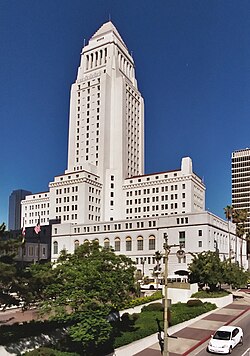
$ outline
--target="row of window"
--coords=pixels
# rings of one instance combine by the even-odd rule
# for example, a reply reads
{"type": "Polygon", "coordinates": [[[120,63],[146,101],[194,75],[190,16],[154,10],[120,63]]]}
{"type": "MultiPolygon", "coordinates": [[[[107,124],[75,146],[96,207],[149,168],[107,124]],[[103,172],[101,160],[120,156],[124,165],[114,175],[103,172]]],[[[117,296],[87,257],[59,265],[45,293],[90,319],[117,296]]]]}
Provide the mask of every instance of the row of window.
{"type": "Polygon", "coordinates": [[[232,184],[235,184],[245,182],[249,183],[249,178],[250,178],[248,174],[246,177],[232,178],[232,184]]]}
{"type": "MultiPolygon", "coordinates": [[[[56,216],[56,219],[62,221],[62,220],[65,221],[69,221],[70,219],[70,215],[64,215],[62,216],[56,216]]],[[[71,214],[71,220],[77,220],[77,214],[71,214]]]]}
{"type": "MultiPolygon", "coordinates": [[[[126,205],[141,204],[143,201],[143,203],[158,202],[159,200],[164,201],[164,200],[168,200],[169,197],[171,199],[169,200],[174,200],[178,199],[178,194],[172,194],[170,195],[163,195],[159,196],[159,195],[151,197],[143,198],[135,198],[133,202],[133,200],[126,200],[126,205]]],[[[182,193],[182,197],[184,200],[185,196],[185,193],[182,193]]]]}
{"type": "MultiPolygon", "coordinates": [[[[38,246],[36,245],[34,246],[30,245],[28,246],[24,246],[24,247],[19,249],[19,256],[27,256],[32,258],[33,257],[38,257],[38,246]]],[[[39,251],[40,256],[39,257],[43,258],[47,258],[46,252],[46,248],[45,247],[41,247],[43,248],[40,248],[40,253],[39,251]]]]}
{"type": "MultiPolygon", "coordinates": [[[[30,219],[28,223],[30,225],[34,225],[38,223],[39,221],[41,224],[49,222],[49,218],[39,218],[37,219],[30,219]]],[[[25,220],[24,224],[27,225],[27,221],[25,220]]]]}
{"type": "MultiPolygon", "coordinates": [[[[61,207],[56,207],[56,213],[64,211],[64,212],[69,211],[70,211],[70,206],[65,206],[61,207]]],[[[78,206],[76,205],[71,205],[71,210],[73,211],[78,209],[78,206]]]]}
{"type": "MultiPolygon", "coordinates": [[[[126,224],[115,223],[111,225],[110,224],[104,225],[98,226],[100,225],[94,226],[84,226],[83,228],[83,232],[92,232],[101,231],[101,228],[105,231],[117,230],[126,229],[126,230],[136,228],[142,228],[147,227],[151,228],[152,227],[156,227],[156,221],[154,220],[152,220],[147,221],[147,223],[143,221],[139,221],[135,223],[129,222],[124,223],[126,224]]],[[[75,228],[74,229],[74,233],[80,233],[81,231],[79,227],[75,228]]],[[[57,228],[55,228],[55,234],[57,234],[57,228]]]]}
{"type": "MultiPolygon", "coordinates": [[[[43,203],[41,204],[37,204],[29,205],[29,210],[40,209],[42,209],[48,207],[49,209],[49,203],[43,203]]],[[[28,208],[26,205],[25,208],[26,212],[28,209],[28,208]]]]}
{"type": "Polygon", "coordinates": [[[68,187],[63,189],[59,188],[61,189],[56,189],[56,195],[63,194],[71,193],[71,192],[75,193],[73,192],[78,192],[78,186],[72,186],[70,191],[70,187],[68,187]]]}
{"type": "MultiPolygon", "coordinates": [[[[135,207],[134,209],[134,213],[146,212],[153,211],[165,210],[172,209],[178,209],[178,203],[172,203],[170,204],[152,205],[145,206],[141,207],[135,207]]],[[[126,214],[133,214],[133,208],[127,208],[126,210],[126,214]]],[[[185,202],[182,202],[182,206],[184,209],[185,205],[185,202]]]]}
{"type": "MultiPolygon", "coordinates": [[[[129,191],[125,194],[128,196],[133,196],[133,192],[135,196],[139,195],[152,194],[158,194],[160,191],[161,189],[161,192],[167,192],[169,187],[170,186],[163,186],[160,188],[161,187],[146,188],[142,190],[129,191]]],[[[170,190],[178,190],[178,185],[171,185],[170,188],[170,190]]],[[[182,184],[182,189],[185,189],[185,184],[182,184]]],[[[173,195],[170,196],[173,197],[171,196],[175,197],[177,200],[177,194],[173,195]]],[[[185,192],[184,194],[183,192],[184,196],[182,197],[185,197],[185,192]]],[[[131,183],[133,182],[132,180],[131,183]]],[[[171,199],[173,199],[172,197],[171,199]]]]}
{"type": "MultiPolygon", "coordinates": [[[[136,240],[136,250],[139,251],[143,251],[145,247],[145,243],[146,241],[146,249],[151,250],[149,251],[155,250],[156,246],[156,239],[154,235],[150,235],[148,239],[145,241],[145,240],[142,236],[138,236],[136,240]]],[[[133,247],[133,242],[131,237],[127,236],[125,239],[125,250],[128,252],[132,251],[133,247]]],[[[121,251],[121,239],[118,237],[116,237],[113,242],[114,244],[114,249],[117,253],[121,251]]],[[[181,231],[180,233],[179,231],[179,244],[181,248],[185,248],[185,231],[181,231]]],[[[103,244],[104,248],[109,248],[111,247],[111,243],[109,238],[105,238],[103,244]]],[[[57,254],[59,253],[58,248],[58,242],[54,240],[53,247],[53,254],[57,254]]],[[[74,247],[75,249],[80,246],[78,245],[80,244],[79,240],[75,240],[74,243],[74,247]]],[[[202,246],[202,242],[200,239],[198,242],[198,247],[201,248],[202,246]]],[[[87,239],[85,239],[84,242],[91,242],[87,239]]],[[[95,241],[99,242],[99,240],[95,238],[95,241]]]]}
{"type": "MultiPolygon", "coordinates": [[[[34,212],[30,212],[29,214],[29,218],[30,217],[38,216],[49,215],[49,210],[47,211],[34,212]]],[[[25,213],[25,217],[27,217],[27,213],[25,213]]]]}
{"type": "MultiPolygon", "coordinates": [[[[61,204],[63,200],[64,204],[65,202],[69,202],[70,201],[70,197],[69,196],[67,197],[62,198],[64,199],[60,198],[56,198],[56,204],[61,204]]],[[[75,196],[71,196],[71,200],[72,202],[74,201],[78,201],[78,197],[76,194],[75,196]]]]}
{"type": "MultiPolygon", "coordinates": [[[[148,242],[148,249],[151,250],[155,250],[155,243],[156,241],[155,236],[151,235],[148,239],[147,244],[148,242]]],[[[126,251],[132,251],[132,238],[128,235],[125,239],[125,247],[126,251]]],[[[121,239],[117,236],[114,240],[114,250],[118,252],[121,251],[121,239]]],[[[137,237],[137,250],[143,250],[143,241],[144,241],[142,236],[137,237]]],[[[53,245],[53,254],[57,254],[59,253],[58,246],[58,242],[54,240],[53,245]]],[[[111,247],[110,240],[111,239],[107,238],[105,239],[104,240],[104,245],[103,243],[104,248],[108,248],[111,247]]],[[[80,246],[79,245],[79,240],[75,240],[74,243],[74,247],[75,249],[80,246]]],[[[85,239],[84,242],[91,242],[87,239],[85,239]]],[[[94,242],[95,241],[99,242],[99,240],[95,238],[94,242]]]]}
{"type": "MultiPolygon", "coordinates": [[[[144,266],[146,264],[151,265],[155,265],[156,263],[155,257],[147,256],[149,257],[136,257],[135,261],[137,265],[141,265],[144,266]]],[[[186,263],[186,256],[182,257],[181,258],[176,256],[178,263],[186,263]]],[[[161,263],[164,265],[165,263],[165,257],[163,256],[161,263]]]]}

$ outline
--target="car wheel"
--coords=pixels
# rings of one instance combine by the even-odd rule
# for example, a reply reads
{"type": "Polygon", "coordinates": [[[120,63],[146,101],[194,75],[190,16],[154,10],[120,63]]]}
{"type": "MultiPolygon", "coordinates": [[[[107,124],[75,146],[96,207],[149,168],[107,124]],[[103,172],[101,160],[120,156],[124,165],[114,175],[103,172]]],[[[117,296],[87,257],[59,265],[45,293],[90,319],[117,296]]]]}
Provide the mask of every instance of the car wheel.
{"type": "Polygon", "coordinates": [[[154,286],[152,285],[150,285],[149,289],[152,290],[154,290],[154,286]]]}
{"type": "Polygon", "coordinates": [[[232,352],[232,345],[231,347],[230,345],[228,354],[231,354],[232,352]]]}
{"type": "Polygon", "coordinates": [[[210,353],[208,346],[206,349],[207,353],[210,353]]]}
{"type": "Polygon", "coordinates": [[[239,343],[239,345],[243,345],[243,337],[241,337],[239,343]]]}

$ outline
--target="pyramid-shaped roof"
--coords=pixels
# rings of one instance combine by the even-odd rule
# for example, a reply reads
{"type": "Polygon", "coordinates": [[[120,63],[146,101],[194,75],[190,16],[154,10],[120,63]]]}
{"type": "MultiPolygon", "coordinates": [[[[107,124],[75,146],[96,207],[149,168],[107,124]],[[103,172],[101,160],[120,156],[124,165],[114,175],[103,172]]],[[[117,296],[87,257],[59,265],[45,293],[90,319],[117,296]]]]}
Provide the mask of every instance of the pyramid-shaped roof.
{"type": "Polygon", "coordinates": [[[109,22],[104,23],[97,31],[92,37],[93,40],[95,37],[99,37],[104,35],[105,34],[109,32],[113,32],[116,36],[122,43],[125,47],[127,47],[126,46],[118,31],[111,21],[107,21],[109,22]]]}

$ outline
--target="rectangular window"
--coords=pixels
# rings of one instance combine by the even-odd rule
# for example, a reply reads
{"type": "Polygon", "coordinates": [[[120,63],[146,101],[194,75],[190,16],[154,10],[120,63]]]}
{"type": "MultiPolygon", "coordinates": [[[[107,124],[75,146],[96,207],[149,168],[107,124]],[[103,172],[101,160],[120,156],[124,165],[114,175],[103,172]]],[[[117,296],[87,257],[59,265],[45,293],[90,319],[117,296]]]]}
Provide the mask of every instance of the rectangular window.
{"type": "Polygon", "coordinates": [[[181,248],[185,248],[185,231],[180,231],[179,234],[179,244],[181,248]]]}
{"type": "Polygon", "coordinates": [[[127,240],[126,243],[126,251],[132,251],[132,241],[131,240],[127,240]]]}
{"type": "Polygon", "coordinates": [[[155,238],[149,238],[149,250],[155,250],[155,238]]]}
{"type": "Polygon", "coordinates": [[[140,251],[138,250],[143,250],[143,239],[139,239],[137,242],[137,250],[140,251]]]}
{"type": "Polygon", "coordinates": [[[120,251],[120,240],[115,240],[115,251],[120,251]]]}

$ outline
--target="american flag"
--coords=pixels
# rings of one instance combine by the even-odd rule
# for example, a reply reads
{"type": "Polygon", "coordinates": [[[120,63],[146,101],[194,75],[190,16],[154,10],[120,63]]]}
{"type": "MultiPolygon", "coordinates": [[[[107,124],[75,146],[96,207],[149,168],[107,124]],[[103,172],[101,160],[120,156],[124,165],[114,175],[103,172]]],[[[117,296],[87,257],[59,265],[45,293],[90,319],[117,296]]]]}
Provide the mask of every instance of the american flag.
{"type": "Polygon", "coordinates": [[[23,226],[22,231],[22,235],[25,236],[26,232],[25,226],[23,226]]]}
{"type": "Polygon", "coordinates": [[[40,234],[38,233],[41,231],[40,222],[38,222],[34,229],[34,230],[36,234],[40,234]]]}

